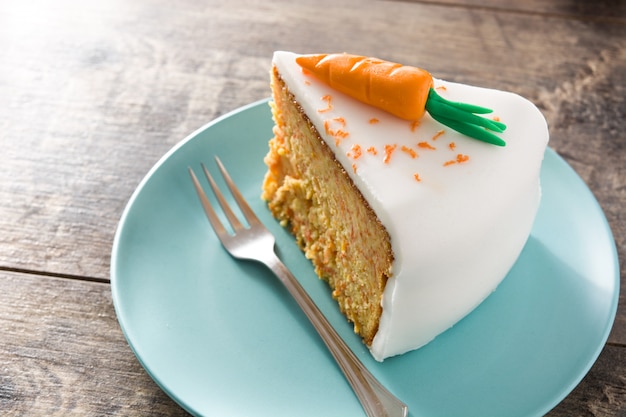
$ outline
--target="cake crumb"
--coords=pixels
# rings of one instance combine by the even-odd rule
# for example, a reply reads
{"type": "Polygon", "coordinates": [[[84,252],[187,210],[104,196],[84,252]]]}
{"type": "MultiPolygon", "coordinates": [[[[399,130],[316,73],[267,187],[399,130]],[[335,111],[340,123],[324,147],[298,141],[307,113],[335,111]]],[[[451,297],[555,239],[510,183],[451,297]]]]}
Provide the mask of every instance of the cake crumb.
{"type": "Polygon", "coordinates": [[[374,146],[370,146],[367,150],[368,153],[375,156],[379,153],[378,152],[374,146]]]}

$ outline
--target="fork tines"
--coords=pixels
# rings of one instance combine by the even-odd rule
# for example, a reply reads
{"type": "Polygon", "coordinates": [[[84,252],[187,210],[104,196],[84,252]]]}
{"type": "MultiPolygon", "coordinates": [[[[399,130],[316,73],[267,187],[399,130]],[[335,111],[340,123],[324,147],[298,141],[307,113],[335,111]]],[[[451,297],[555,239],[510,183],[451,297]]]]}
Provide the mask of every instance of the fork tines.
{"type": "MultiPolygon", "coordinates": [[[[220,159],[216,155],[215,160],[222,176],[232,195],[245,219],[249,225],[260,222],[236,186],[220,159]]],[[[201,167],[226,217],[236,233],[247,228],[239,219],[233,211],[204,163],[202,163],[201,167]]],[[[226,231],[209,201],[201,185],[192,168],[190,166],[188,169],[199,197],[212,226],[216,228],[216,232],[221,233],[226,233],[226,231]],[[219,228],[222,232],[217,232],[219,228]]]]}

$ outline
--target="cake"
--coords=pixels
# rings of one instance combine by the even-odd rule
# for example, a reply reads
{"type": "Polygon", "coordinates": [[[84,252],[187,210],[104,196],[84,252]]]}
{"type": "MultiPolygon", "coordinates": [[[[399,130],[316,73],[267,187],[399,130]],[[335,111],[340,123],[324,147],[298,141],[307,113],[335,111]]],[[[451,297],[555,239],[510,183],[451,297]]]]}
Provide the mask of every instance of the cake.
{"type": "MultiPolygon", "coordinates": [[[[540,170],[549,135],[545,118],[532,103],[516,94],[444,81],[428,76],[411,90],[383,87],[387,92],[372,91],[377,85],[341,87],[324,78],[338,74],[319,75],[312,66],[321,66],[329,59],[325,55],[313,56],[280,51],[274,53],[271,72],[272,99],[270,103],[275,124],[265,161],[267,166],[262,195],[274,217],[292,233],[319,277],[327,281],[333,298],[377,361],[419,348],[460,321],[495,290],[516,261],[529,236],[540,201],[540,170]],[[446,111],[422,103],[434,101],[433,96],[485,118],[487,129],[450,121],[446,111]],[[390,99],[399,103],[366,102],[353,92],[360,89],[378,99],[390,92],[390,99]],[[414,106],[406,100],[417,100],[417,114],[394,114],[392,110],[414,106]]],[[[405,66],[372,59],[373,64],[392,65],[391,72],[403,71],[405,66]]]]}

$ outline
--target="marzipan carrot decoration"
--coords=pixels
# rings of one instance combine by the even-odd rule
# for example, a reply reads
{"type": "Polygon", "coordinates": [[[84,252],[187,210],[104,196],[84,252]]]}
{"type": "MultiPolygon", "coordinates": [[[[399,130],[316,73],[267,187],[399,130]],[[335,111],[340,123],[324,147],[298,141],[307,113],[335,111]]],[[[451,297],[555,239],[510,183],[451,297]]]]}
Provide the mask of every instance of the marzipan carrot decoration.
{"type": "Polygon", "coordinates": [[[430,73],[422,69],[390,62],[374,58],[347,54],[323,54],[319,55],[301,55],[295,61],[303,68],[331,87],[367,104],[386,111],[400,118],[408,120],[419,120],[426,110],[437,121],[463,134],[495,145],[504,146],[506,142],[489,131],[501,133],[507,128],[505,124],[476,115],[490,113],[491,109],[469,104],[448,101],[437,94],[434,88],[433,79],[430,73]]]}

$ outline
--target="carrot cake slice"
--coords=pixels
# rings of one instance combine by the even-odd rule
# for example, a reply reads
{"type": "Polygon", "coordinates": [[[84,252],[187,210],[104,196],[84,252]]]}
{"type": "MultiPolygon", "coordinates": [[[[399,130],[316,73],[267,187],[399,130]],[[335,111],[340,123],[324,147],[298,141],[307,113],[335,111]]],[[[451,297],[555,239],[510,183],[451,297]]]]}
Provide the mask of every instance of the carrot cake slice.
{"type": "Polygon", "coordinates": [[[467,315],[497,288],[517,259],[528,238],[540,201],[540,169],[549,137],[546,120],[532,102],[512,93],[442,81],[419,69],[375,59],[342,54],[322,55],[299,55],[288,52],[275,52],[271,71],[272,109],[275,126],[265,161],[268,167],[262,194],[274,216],[291,231],[320,278],[326,280],[340,308],[378,361],[421,347],[467,315]]]}

